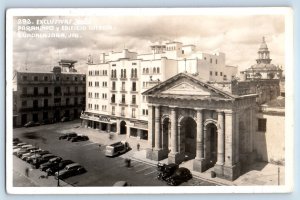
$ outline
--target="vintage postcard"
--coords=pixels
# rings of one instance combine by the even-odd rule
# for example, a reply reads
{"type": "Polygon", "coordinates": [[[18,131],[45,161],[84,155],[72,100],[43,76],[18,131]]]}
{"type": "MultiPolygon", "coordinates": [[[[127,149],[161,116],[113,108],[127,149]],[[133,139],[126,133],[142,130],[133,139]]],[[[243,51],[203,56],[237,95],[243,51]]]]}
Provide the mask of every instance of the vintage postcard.
{"type": "Polygon", "coordinates": [[[293,81],[293,14],[291,8],[159,8],[152,9],[139,8],[108,8],[104,9],[8,9],[6,19],[6,113],[6,181],[8,194],[121,194],[192,193],[274,193],[291,192],[294,184],[293,173],[294,130],[293,105],[294,88],[293,81]]]}

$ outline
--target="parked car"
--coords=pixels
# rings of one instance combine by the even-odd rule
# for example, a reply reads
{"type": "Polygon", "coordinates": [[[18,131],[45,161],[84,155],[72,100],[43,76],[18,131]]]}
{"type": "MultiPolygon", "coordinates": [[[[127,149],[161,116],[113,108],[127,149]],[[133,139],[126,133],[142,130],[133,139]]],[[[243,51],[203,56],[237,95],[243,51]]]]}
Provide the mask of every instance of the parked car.
{"type": "Polygon", "coordinates": [[[119,187],[132,186],[131,184],[126,181],[118,181],[114,183],[113,186],[115,187],[119,187]]]}
{"type": "Polygon", "coordinates": [[[26,161],[28,157],[30,157],[35,154],[36,154],[42,150],[40,149],[34,149],[30,150],[28,151],[30,152],[22,154],[21,159],[25,161],[26,161]]]}
{"type": "Polygon", "coordinates": [[[73,137],[78,135],[76,134],[78,133],[72,132],[68,133],[64,133],[63,135],[59,136],[59,140],[66,139],[69,137],[73,137]]]}
{"type": "Polygon", "coordinates": [[[37,157],[37,158],[33,160],[32,164],[35,168],[39,168],[41,164],[48,162],[50,159],[56,157],[55,155],[51,154],[46,154],[44,155],[40,156],[42,157],[37,157]]]}
{"type": "Polygon", "coordinates": [[[30,156],[26,158],[25,157],[25,161],[31,164],[33,163],[33,161],[41,157],[41,155],[39,154],[34,154],[30,156]]]}
{"type": "Polygon", "coordinates": [[[82,135],[78,135],[78,136],[71,138],[71,142],[85,141],[89,140],[88,136],[82,135]]]}
{"type": "Polygon", "coordinates": [[[21,143],[21,140],[18,138],[13,138],[13,145],[18,145],[16,144],[21,143]]]}
{"type": "Polygon", "coordinates": [[[78,175],[86,172],[86,169],[79,164],[78,163],[75,163],[67,165],[64,169],[58,172],[55,172],[55,178],[58,179],[58,178],[61,179],[76,175],[78,175]]]}
{"type": "Polygon", "coordinates": [[[18,147],[21,147],[28,144],[26,143],[22,142],[17,144],[18,147]]]}
{"type": "Polygon", "coordinates": [[[129,143],[125,141],[119,141],[121,142],[117,142],[106,146],[105,155],[109,157],[113,157],[114,156],[119,155],[128,151],[129,149],[130,151],[129,143]]]}
{"type": "Polygon", "coordinates": [[[50,167],[56,165],[58,165],[58,161],[59,162],[63,159],[60,157],[53,157],[55,158],[51,158],[48,162],[41,164],[39,168],[41,171],[45,171],[50,167]]]}
{"type": "Polygon", "coordinates": [[[48,175],[52,175],[59,170],[65,169],[64,168],[68,165],[74,163],[72,160],[64,160],[60,161],[58,165],[54,165],[49,167],[46,171],[48,175]]]}
{"type": "Polygon", "coordinates": [[[25,128],[30,127],[39,126],[41,124],[38,122],[30,121],[23,126],[25,127],[27,127],[25,128]]]}
{"type": "Polygon", "coordinates": [[[65,122],[70,121],[70,118],[68,117],[62,117],[61,120],[61,122],[65,122]]]}
{"type": "Polygon", "coordinates": [[[167,181],[166,179],[168,185],[176,186],[181,184],[182,183],[187,181],[192,178],[192,174],[191,173],[187,168],[182,167],[178,169],[177,169],[173,175],[168,178],[167,177],[167,181]]]}
{"type": "Polygon", "coordinates": [[[49,124],[53,124],[53,119],[45,119],[43,120],[42,120],[41,124],[44,125],[49,124]]]}
{"type": "Polygon", "coordinates": [[[79,135],[76,133],[70,133],[67,137],[67,139],[68,141],[72,139],[73,137],[77,137],[79,135]]]}
{"type": "Polygon", "coordinates": [[[174,174],[174,173],[178,168],[179,167],[178,164],[172,163],[171,164],[165,165],[162,166],[159,173],[158,172],[157,178],[160,180],[165,180],[169,177],[174,174]]]}

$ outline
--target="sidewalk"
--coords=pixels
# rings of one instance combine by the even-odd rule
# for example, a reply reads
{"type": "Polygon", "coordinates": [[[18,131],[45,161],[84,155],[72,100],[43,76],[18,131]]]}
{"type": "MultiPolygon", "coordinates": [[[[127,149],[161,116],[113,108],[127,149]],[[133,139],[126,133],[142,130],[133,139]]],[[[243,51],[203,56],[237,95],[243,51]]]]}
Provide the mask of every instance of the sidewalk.
{"type": "MultiPolygon", "coordinates": [[[[230,181],[216,177],[217,178],[211,178],[211,171],[214,169],[210,169],[202,173],[198,172],[192,170],[193,162],[194,161],[190,160],[180,164],[180,167],[185,167],[191,170],[193,176],[216,184],[217,185],[239,186],[270,185],[278,185],[278,168],[280,168],[280,185],[284,185],[284,177],[285,167],[263,162],[258,162],[251,165],[246,169],[246,173],[242,174],[239,178],[233,181],[230,181]]],[[[126,140],[130,145],[131,149],[132,150],[121,156],[124,158],[129,158],[155,166],[158,162],[153,160],[147,159],[146,156],[147,140],[139,140],[134,137],[126,137],[126,135],[114,135],[113,139],[109,139],[109,133],[102,131],[97,130],[90,128],[75,127],[63,132],[68,132],[73,131],[80,134],[81,133],[89,136],[90,141],[97,143],[101,145],[106,145],[122,140],[126,140]],[[137,144],[141,145],[138,152],[137,148],[137,144]]],[[[166,158],[159,163],[167,163],[168,161],[166,158]]]]}
{"type": "MultiPolygon", "coordinates": [[[[38,169],[34,169],[27,163],[23,161],[19,158],[15,156],[14,156],[13,160],[14,168],[14,179],[13,177],[14,183],[12,184],[16,187],[24,187],[24,185],[32,186],[47,187],[58,187],[58,180],[57,180],[52,176],[45,177],[46,173],[41,171],[38,169]],[[29,170],[28,176],[26,176],[25,169],[28,168],[29,170]]],[[[59,180],[59,186],[62,187],[72,187],[72,186],[61,180],[59,180]]]]}

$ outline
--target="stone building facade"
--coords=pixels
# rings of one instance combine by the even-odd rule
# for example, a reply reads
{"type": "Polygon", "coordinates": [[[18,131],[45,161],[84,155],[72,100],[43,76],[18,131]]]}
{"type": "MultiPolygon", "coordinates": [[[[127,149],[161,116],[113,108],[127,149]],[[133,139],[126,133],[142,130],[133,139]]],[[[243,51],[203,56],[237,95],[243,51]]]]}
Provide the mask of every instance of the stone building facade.
{"type": "Polygon", "coordinates": [[[201,81],[196,77],[185,73],[181,73],[157,85],[142,94],[148,96],[149,108],[148,131],[148,141],[147,158],[158,161],[167,158],[170,163],[180,163],[186,160],[193,159],[193,170],[201,172],[213,167],[218,177],[234,180],[240,175],[241,167],[254,158],[253,143],[254,126],[255,120],[256,94],[238,95],[237,96],[201,81]]]}
{"type": "Polygon", "coordinates": [[[60,66],[54,67],[52,72],[15,71],[13,82],[15,86],[13,101],[14,101],[14,113],[13,122],[14,126],[22,126],[28,122],[31,121],[43,123],[50,123],[60,121],[62,117],[67,117],[71,119],[79,118],[81,112],[85,107],[85,74],[79,73],[74,69],[74,63],[77,61],[64,60],[60,60],[60,66]]]}

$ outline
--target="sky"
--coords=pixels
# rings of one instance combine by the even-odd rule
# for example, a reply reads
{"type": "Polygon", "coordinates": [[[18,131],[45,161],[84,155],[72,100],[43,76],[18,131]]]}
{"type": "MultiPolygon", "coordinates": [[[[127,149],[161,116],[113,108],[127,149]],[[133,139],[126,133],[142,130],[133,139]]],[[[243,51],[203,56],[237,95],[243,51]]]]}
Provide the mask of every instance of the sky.
{"type": "Polygon", "coordinates": [[[177,41],[187,44],[195,44],[198,50],[204,52],[220,51],[226,54],[226,65],[239,66],[239,70],[243,70],[256,63],[257,52],[264,35],[270,52],[270,56],[273,64],[277,65],[284,66],[284,47],[285,33],[284,16],[280,15],[258,15],[236,16],[210,16],[200,15],[198,16],[102,16],[78,17],[51,16],[43,17],[14,17],[13,34],[13,59],[14,69],[19,70],[23,70],[27,67],[28,70],[35,70],[50,71],[59,59],[70,59],[77,60],[77,69],[82,72],[85,72],[87,67],[86,63],[89,55],[92,55],[94,61],[99,60],[100,53],[112,51],[119,51],[124,48],[141,53],[145,53],[150,52],[150,45],[156,42],[177,41]],[[55,37],[44,38],[30,37],[24,37],[24,34],[41,33],[66,33],[67,38],[55,37]],[[34,31],[36,27],[48,29],[54,27],[54,31],[34,31]],[[86,30],[62,30],[63,26],[82,29],[86,27],[86,30]],[[88,30],[92,27],[96,26],[98,30],[88,30]],[[38,22],[49,23],[44,25],[38,24],[38,22]],[[52,20],[58,20],[54,25],[52,20]],[[70,20],[63,22],[59,20],[70,20]],[[31,24],[27,23],[29,19],[31,24]]]}

